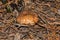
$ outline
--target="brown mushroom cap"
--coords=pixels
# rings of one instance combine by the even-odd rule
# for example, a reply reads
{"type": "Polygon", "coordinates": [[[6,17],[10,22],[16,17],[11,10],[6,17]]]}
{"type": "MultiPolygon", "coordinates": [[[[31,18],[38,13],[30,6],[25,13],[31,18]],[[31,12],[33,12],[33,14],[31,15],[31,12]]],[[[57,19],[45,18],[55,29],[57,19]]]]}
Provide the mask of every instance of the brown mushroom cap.
{"type": "Polygon", "coordinates": [[[36,13],[28,11],[24,11],[22,12],[21,12],[19,16],[16,18],[18,19],[16,19],[19,24],[24,25],[33,25],[38,22],[38,17],[36,13]]]}

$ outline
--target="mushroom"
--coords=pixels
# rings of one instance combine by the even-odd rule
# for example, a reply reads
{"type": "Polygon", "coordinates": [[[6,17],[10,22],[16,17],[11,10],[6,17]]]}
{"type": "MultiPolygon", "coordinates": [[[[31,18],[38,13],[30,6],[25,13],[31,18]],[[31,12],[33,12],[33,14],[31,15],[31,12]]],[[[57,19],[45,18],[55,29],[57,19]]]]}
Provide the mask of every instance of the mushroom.
{"type": "Polygon", "coordinates": [[[26,11],[23,11],[20,13],[16,19],[17,22],[22,25],[35,25],[38,21],[38,17],[36,13],[30,11],[24,10],[26,11]]]}

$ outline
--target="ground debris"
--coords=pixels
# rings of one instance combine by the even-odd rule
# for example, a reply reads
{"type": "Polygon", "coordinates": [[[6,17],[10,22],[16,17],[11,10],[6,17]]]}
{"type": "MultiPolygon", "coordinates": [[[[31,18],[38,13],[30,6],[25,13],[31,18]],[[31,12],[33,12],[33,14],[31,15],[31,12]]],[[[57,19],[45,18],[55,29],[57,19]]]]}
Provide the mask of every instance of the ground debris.
{"type": "MultiPolygon", "coordinates": [[[[0,40],[60,40],[60,0],[0,0],[0,40]],[[26,13],[23,11],[27,11],[25,10],[31,11],[27,14],[30,14],[30,12],[33,12],[31,15],[35,13],[38,17],[38,22],[37,22],[33,25],[27,25],[29,26],[22,25],[17,22],[17,17],[22,14],[20,13],[22,12],[26,13]]],[[[29,20],[29,17],[28,18],[29,20]]]]}

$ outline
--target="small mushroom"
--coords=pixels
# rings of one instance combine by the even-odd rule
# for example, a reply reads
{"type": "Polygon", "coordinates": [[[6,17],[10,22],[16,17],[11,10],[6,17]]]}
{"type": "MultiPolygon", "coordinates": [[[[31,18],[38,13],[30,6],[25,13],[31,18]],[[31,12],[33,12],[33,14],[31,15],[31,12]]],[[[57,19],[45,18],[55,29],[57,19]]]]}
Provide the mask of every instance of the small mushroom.
{"type": "Polygon", "coordinates": [[[38,17],[36,13],[30,11],[24,10],[26,11],[21,12],[19,16],[18,14],[18,17],[16,19],[19,24],[24,25],[33,25],[38,22],[38,17]]]}

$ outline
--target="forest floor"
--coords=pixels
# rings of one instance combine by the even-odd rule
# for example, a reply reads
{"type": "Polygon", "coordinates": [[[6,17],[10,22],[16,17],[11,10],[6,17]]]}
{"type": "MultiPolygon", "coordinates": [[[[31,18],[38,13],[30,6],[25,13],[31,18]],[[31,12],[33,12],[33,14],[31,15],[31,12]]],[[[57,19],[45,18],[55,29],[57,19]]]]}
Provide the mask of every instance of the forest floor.
{"type": "Polygon", "coordinates": [[[60,0],[0,0],[0,40],[60,40],[60,0]],[[20,14],[20,12],[24,12],[24,10],[28,10],[32,12],[35,12],[39,19],[39,20],[36,24],[32,26],[33,25],[24,26],[19,24],[16,19],[20,14]]]}

